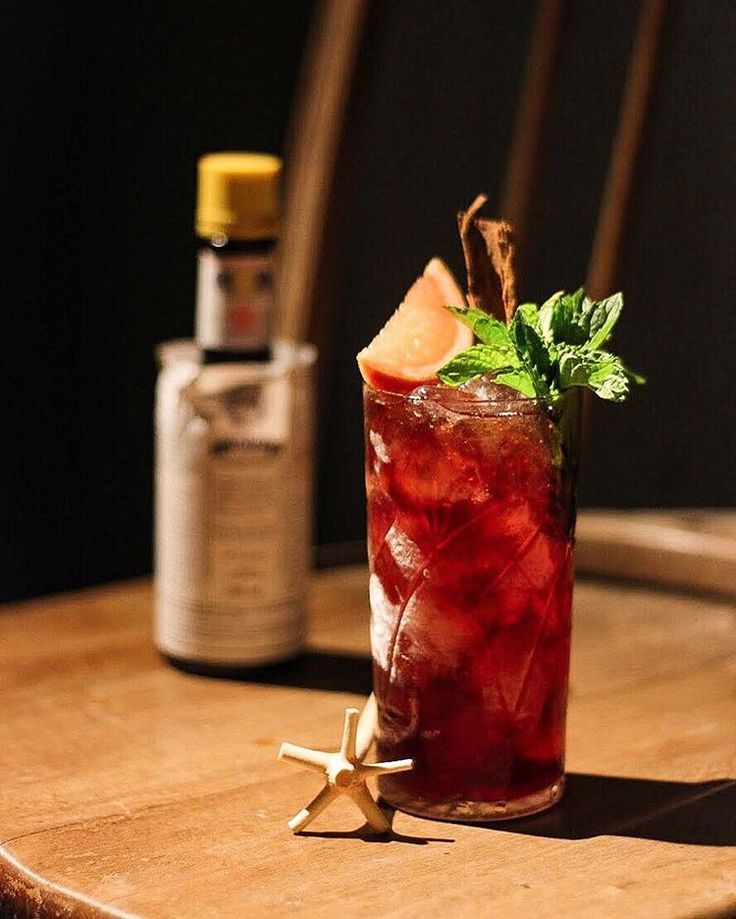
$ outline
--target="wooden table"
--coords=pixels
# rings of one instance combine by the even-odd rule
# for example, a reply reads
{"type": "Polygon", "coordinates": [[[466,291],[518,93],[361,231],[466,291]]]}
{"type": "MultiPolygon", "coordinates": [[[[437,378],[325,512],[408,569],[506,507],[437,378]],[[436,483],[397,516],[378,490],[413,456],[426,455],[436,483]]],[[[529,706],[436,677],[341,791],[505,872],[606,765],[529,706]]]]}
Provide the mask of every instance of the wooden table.
{"type": "Polygon", "coordinates": [[[366,572],[353,568],[315,575],[312,594],[313,651],[300,665],[264,671],[253,682],[241,683],[187,676],[162,663],[150,644],[151,592],[147,582],[121,584],[0,609],[0,842],[0,915],[200,917],[278,916],[297,911],[309,916],[390,916],[679,917],[736,915],[736,621],[732,603],[589,581],[578,584],[569,723],[569,789],[564,804],[545,815],[493,827],[432,822],[395,814],[392,839],[373,839],[361,831],[361,817],[349,802],[339,802],[315,822],[306,836],[292,837],[285,822],[317,791],[319,777],[275,760],[280,740],[336,747],[343,706],[360,703],[368,689],[366,572]]]}

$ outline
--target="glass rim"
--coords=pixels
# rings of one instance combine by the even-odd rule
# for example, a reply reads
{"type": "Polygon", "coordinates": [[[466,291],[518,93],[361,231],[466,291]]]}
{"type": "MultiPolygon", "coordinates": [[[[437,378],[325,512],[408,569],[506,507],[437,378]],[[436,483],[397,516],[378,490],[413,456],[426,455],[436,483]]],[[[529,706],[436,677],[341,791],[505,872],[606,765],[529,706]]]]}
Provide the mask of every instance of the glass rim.
{"type": "MultiPolygon", "coordinates": [[[[467,400],[460,397],[446,399],[436,403],[452,411],[461,406],[466,410],[461,414],[472,414],[472,409],[496,406],[503,409],[496,414],[511,414],[530,413],[536,409],[550,410],[564,400],[566,393],[562,393],[554,402],[540,396],[530,397],[520,394],[515,398],[477,399],[467,400]]],[[[438,385],[450,393],[457,392],[457,388],[441,384],[420,384],[413,390],[409,392],[397,392],[379,389],[363,381],[363,392],[380,397],[385,397],[396,404],[414,402],[419,405],[424,402],[437,401],[430,398],[425,399],[411,398],[415,391],[425,385],[438,385]]]]}

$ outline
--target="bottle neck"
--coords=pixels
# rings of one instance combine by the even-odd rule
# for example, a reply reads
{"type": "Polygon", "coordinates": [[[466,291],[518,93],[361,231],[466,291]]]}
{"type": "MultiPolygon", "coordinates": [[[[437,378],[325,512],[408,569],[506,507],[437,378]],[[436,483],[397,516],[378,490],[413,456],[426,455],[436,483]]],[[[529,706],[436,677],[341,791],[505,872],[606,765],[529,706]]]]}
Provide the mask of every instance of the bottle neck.
{"type": "Polygon", "coordinates": [[[198,269],[195,337],[206,363],[253,361],[264,361],[270,358],[274,316],[273,276],[275,240],[251,241],[216,240],[203,242],[198,254],[198,269]]]}

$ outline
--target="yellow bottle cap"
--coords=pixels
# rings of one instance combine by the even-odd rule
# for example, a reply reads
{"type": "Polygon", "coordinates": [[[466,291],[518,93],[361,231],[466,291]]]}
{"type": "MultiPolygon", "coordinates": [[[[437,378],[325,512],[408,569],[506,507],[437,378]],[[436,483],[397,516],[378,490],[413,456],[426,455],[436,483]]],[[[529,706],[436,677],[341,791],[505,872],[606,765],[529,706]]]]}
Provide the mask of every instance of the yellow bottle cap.
{"type": "Polygon", "coordinates": [[[198,164],[198,194],[196,220],[196,232],[199,237],[209,238],[222,234],[232,239],[253,240],[273,238],[278,235],[279,195],[279,179],[282,165],[281,158],[269,154],[229,152],[208,154],[201,157],[198,164]]]}

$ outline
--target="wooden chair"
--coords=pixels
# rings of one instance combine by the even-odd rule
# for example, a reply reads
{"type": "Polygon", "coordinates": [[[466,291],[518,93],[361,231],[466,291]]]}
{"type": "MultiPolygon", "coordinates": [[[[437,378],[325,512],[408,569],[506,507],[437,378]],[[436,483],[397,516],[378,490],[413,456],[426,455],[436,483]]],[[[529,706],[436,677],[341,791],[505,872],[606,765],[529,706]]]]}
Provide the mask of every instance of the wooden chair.
{"type": "MultiPolygon", "coordinates": [[[[339,220],[332,195],[346,110],[371,0],[324,0],[317,13],[306,61],[301,93],[296,104],[287,159],[286,209],[280,291],[283,335],[315,341],[325,354],[331,345],[330,260],[334,252],[335,222],[339,220]]],[[[730,512],[692,511],[662,513],[585,511],[579,517],[577,563],[579,572],[646,580],[670,585],[736,594],[736,515],[730,512]]],[[[661,48],[668,0],[643,0],[638,21],[588,265],[586,290],[598,299],[615,290],[620,255],[638,159],[661,48]]],[[[515,226],[521,254],[532,223],[532,203],[537,183],[561,33],[564,0],[538,0],[499,209],[515,226]]],[[[326,564],[360,560],[365,556],[362,542],[322,548],[317,556],[326,564]]],[[[325,375],[319,380],[319,399],[323,405],[327,396],[325,375]]]]}

